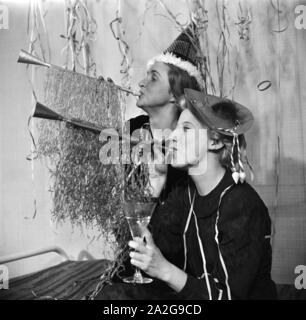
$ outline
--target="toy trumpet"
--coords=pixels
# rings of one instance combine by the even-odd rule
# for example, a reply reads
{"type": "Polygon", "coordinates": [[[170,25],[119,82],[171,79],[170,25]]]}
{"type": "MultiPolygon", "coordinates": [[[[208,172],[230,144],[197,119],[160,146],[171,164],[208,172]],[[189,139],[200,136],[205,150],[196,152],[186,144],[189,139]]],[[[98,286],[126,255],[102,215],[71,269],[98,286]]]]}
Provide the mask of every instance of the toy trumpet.
{"type": "Polygon", "coordinates": [[[31,54],[22,49],[21,50],[17,61],[18,63],[31,64],[48,67],[51,67],[51,64],[47,63],[43,61],[31,54]]]}
{"type": "MultiPolygon", "coordinates": [[[[37,102],[34,110],[32,114],[33,117],[38,118],[53,120],[62,121],[70,124],[75,127],[90,131],[94,133],[99,134],[103,131],[105,131],[105,135],[113,138],[118,139],[118,135],[116,134],[107,127],[98,125],[90,122],[79,119],[73,118],[68,118],[61,115],[42,104],[37,102]]],[[[129,140],[132,145],[138,144],[141,140],[137,137],[130,135],[124,134],[119,136],[119,140],[129,140]]],[[[172,150],[168,147],[162,144],[162,150],[165,152],[172,150]]],[[[161,144],[153,139],[149,143],[154,143],[161,144]]]]}
{"type": "MultiPolygon", "coordinates": [[[[70,124],[76,127],[93,132],[94,133],[100,134],[102,130],[107,130],[108,128],[103,126],[97,125],[97,124],[82,120],[74,118],[68,118],[61,115],[42,104],[38,102],[37,102],[33,113],[32,116],[38,118],[53,120],[62,121],[70,124]]],[[[128,136],[129,135],[123,135],[119,136],[119,140],[126,139],[130,139],[131,144],[136,144],[140,141],[137,138],[128,136]]],[[[106,133],[107,136],[112,136],[110,137],[118,138],[118,135],[116,135],[108,130],[106,133]]]]}
{"type": "MultiPolygon", "coordinates": [[[[29,64],[47,67],[53,67],[63,69],[63,68],[53,65],[50,64],[43,61],[37,57],[33,55],[22,49],[21,48],[17,62],[20,63],[29,64]]],[[[135,96],[139,96],[139,93],[137,93],[129,89],[115,84],[116,87],[118,87],[118,89],[127,93],[129,93],[135,96]]]]}
{"type": "MultiPolygon", "coordinates": [[[[105,132],[105,136],[110,136],[111,138],[118,139],[118,135],[108,128],[104,126],[97,125],[97,124],[82,120],[74,118],[68,118],[61,115],[42,104],[37,102],[34,110],[32,114],[33,117],[38,118],[61,121],[71,124],[75,127],[90,131],[94,133],[99,134],[104,130],[105,132]]],[[[141,140],[137,137],[130,135],[124,134],[119,136],[119,140],[130,140],[131,145],[137,145],[141,140]]],[[[165,152],[171,150],[163,144],[162,149],[165,152]]],[[[153,140],[148,143],[155,143],[155,140],[153,140]]],[[[161,143],[157,141],[158,145],[161,143]]]]}

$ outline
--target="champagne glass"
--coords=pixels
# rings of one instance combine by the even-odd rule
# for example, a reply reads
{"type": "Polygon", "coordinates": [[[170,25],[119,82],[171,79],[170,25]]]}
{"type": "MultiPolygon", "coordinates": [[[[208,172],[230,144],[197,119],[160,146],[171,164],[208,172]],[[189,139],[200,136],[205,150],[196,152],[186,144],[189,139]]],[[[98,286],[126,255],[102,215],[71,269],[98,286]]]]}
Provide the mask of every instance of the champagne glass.
{"type": "MultiPolygon", "coordinates": [[[[145,229],[148,225],[150,221],[151,216],[156,206],[157,202],[152,200],[148,202],[142,202],[132,201],[124,203],[124,210],[125,216],[127,220],[131,234],[133,238],[138,237],[143,238],[143,234],[145,229]]],[[[135,272],[133,276],[129,277],[123,279],[124,282],[129,283],[145,284],[150,283],[154,280],[147,277],[143,277],[139,268],[135,267],[135,272]]]]}

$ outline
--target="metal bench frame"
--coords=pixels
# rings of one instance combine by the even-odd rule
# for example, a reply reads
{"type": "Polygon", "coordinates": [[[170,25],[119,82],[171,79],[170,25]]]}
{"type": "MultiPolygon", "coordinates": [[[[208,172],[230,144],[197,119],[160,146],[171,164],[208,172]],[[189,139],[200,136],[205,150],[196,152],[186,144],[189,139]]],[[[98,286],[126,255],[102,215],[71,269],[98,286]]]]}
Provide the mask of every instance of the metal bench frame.
{"type": "Polygon", "coordinates": [[[1,257],[0,258],[0,264],[5,264],[11,262],[28,258],[48,253],[53,252],[54,252],[61,256],[65,262],[66,261],[70,259],[69,258],[66,252],[61,248],[57,246],[52,246],[44,248],[41,249],[28,251],[21,253],[17,253],[8,255],[1,257]]]}

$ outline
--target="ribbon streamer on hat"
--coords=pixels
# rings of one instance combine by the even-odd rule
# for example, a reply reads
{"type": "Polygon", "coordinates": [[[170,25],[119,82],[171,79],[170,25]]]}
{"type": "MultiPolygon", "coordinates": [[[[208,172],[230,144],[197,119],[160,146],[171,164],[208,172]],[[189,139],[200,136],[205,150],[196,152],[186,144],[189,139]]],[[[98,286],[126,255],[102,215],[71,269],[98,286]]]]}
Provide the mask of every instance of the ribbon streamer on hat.
{"type": "Polygon", "coordinates": [[[237,185],[239,179],[242,184],[245,181],[246,177],[243,164],[241,160],[241,151],[239,143],[239,136],[236,132],[237,129],[239,125],[239,121],[237,119],[236,121],[237,125],[234,128],[230,129],[217,128],[217,130],[222,132],[222,131],[231,133],[233,136],[233,140],[231,152],[231,159],[232,171],[233,171],[232,175],[233,179],[237,185]],[[237,170],[234,158],[234,154],[235,146],[237,147],[237,160],[239,168],[239,172],[237,170]]]}

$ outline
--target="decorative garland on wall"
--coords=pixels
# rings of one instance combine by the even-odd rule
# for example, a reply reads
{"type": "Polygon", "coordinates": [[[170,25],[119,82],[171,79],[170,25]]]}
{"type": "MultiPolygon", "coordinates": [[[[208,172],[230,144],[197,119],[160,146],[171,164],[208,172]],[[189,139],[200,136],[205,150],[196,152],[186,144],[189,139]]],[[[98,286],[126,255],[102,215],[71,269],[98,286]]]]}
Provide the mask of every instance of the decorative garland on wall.
{"type": "Polygon", "coordinates": [[[65,0],[65,15],[66,35],[59,35],[67,41],[66,45],[62,50],[62,54],[66,54],[64,67],[69,70],[82,72],[87,75],[91,75],[96,76],[96,65],[91,54],[91,43],[96,40],[97,23],[96,22],[90,13],[86,0],[65,0]]]}
{"type": "MultiPolygon", "coordinates": [[[[32,54],[41,56],[43,61],[45,61],[51,57],[51,53],[48,34],[45,22],[45,16],[47,12],[44,7],[40,1],[35,1],[31,0],[29,3],[27,18],[27,35],[29,38],[29,45],[28,52],[32,54]]],[[[36,146],[34,138],[35,132],[35,124],[31,120],[33,115],[30,115],[28,119],[28,130],[31,138],[30,153],[26,158],[27,160],[31,161],[31,176],[33,192],[33,202],[34,212],[32,218],[33,219],[36,217],[37,213],[36,190],[35,183],[35,168],[34,161],[37,157],[37,153],[36,146]]],[[[32,104],[35,104],[37,101],[37,97],[35,92],[34,85],[36,77],[36,69],[32,68],[30,69],[28,64],[27,67],[27,75],[28,79],[32,92],[32,104]]],[[[25,216],[25,219],[29,219],[30,217],[25,216]]]]}

